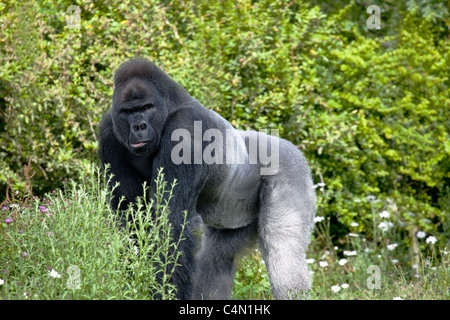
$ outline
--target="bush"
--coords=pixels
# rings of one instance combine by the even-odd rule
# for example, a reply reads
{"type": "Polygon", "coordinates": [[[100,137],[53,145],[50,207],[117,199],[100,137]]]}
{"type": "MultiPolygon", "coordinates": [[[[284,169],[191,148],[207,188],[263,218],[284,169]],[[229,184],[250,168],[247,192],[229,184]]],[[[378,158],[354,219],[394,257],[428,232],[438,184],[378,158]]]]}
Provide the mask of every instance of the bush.
{"type": "MultiPolygon", "coordinates": [[[[434,28],[432,19],[424,19],[413,10],[405,14],[399,33],[395,36],[372,39],[354,27],[346,30],[347,21],[338,17],[322,34],[311,41],[315,74],[301,82],[310,87],[312,101],[299,108],[300,112],[288,135],[308,153],[315,171],[326,184],[326,190],[319,198],[319,212],[336,217],[340,227],[341,236],[349,230],[350,223],[355,222],[366,225],[365,220],[371,221],[371,202],[365,199],[375,196],[389,205],[382,208],[398,216],[398,221],[408,233],[412,233],[417,227],[428,232],[443,233],[448,220],[449,180],[450,165],[449,158],[449,121],[450,117],[449,60],[449,41],[435,36],[438,28],[434,28]]],[[[440,239],[443,245],[449,236],[448,231],[440,239]]]]}

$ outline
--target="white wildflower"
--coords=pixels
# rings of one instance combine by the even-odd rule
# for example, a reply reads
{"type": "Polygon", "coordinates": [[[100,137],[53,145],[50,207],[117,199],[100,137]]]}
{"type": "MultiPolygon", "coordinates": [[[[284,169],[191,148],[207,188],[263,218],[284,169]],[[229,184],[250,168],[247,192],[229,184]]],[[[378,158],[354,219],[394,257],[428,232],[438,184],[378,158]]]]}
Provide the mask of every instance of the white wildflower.
{"type": "Polygon", "coordinates": [[[53,269],[49,272],[49,275],[54,278],[61,278],[61,275],[53,269]]]}
{"type": "Polygon", "coordinates": [[[394,243],[389,245],[388,244],[387,249],[392,251],[393,250],[399,245],[396,243],[394,243]]]}
{"type": "Polygon", "coordinates": [[[400,297],[393,297],[393,300],[404,300],[400,297]]]}
{"type": "Polygon", "coordinates": [[[393,227],[393,223],[391,222],[381,222],[377,227],[383,231],[386,231],[392,227],[393,227]]]}
{"type": "Polygon", "coordinates": [[[309,259],[306,259],[306,263],[309,264],[311,264],[315,262],[315,259],[311,259],[313,258],[309,259]]]}
{"type": "Polygon", "coordinates": [[[355,222],[350,223],[350,226],[353,227],[358,227],[359,225],[359,223],[355,222]]]}
{"type": "Polygon", "coordinates": [[[328,262],[324,261],[320,261],[319,264],[320,267],[327,267],[328,266],[328,262]]]}
{"type": "Polygon", "coordinates": [[[343,254],[346,256],[355,256],[357,255],[357,251],[350,251],[344,250],[343,254]]]}
{"type": "Polygon", "coordinates": [[[317,216],[314,218],[314,222],[320,222],[324,220],[325,218],[322,216],[317,216]]]}
{"type": "Polygon", "coordinates": [[[434,244],[438,241],[437,240],[434,236],[430,236],[426,238],[426,244],[434,244]]]}
{"type": "Polygon", "coordinates": [[[341,285],[341,288],[345,289],[349,287],[349,284],[345,283],[341,285]]]}
{"type": "Polygon", "coordinates": [[[342,266],[345,265],[347,263],[347,259],[340,259],[338,263],[340,263],[338,264],[342,266]]]}
{"type": "Polygon", "coordinates": [[[331,287],[331,290],[336,293],[337,292],[341,289],[339,285],[335,285],[331,287]]]}
{"type": "Polygon", "coordinates": [[[325,183],[321,182],[322,183],[318,183],[317,186],[322,187],[326,186],[325,185],[325,183]]]}
{"type": "Polygon", "coordinates": [[[383,211],[378,215],[382,218],[388,218],[390,217],[390,213],[388,211],[385,210],[383,211]]]}
{"type": "Polygon", "coordinates": [[[317,187],[320,187],[320,190],[323,191],[324,191],[324,187],[326,184],[322,182],[321,183],[315,184],[313,186],[314,189],[317,189],[317,187]]]}
{"type": "Polygon", "coordinates": [[[417,238],[422,239],[426,237],[426,233],[423,231],[418,231],[416,234],[417,238]]]}

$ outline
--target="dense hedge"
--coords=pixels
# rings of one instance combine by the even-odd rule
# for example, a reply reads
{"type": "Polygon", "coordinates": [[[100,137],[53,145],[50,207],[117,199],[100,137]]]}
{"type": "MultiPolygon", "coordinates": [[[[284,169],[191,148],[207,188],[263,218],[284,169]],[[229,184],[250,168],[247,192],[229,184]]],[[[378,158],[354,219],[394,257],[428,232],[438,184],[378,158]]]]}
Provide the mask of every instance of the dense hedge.
{"type": "Polygon", "coordinates": [[[37,173],[33,180],[35,193],[42,193],[60,186],[65,179],[91,172],[97,161],[97,129],[101,115],[110,105],[113,71],[127,57],[144,56],[153,60],[207,107],[218,112],[238,128],[247,129],[278,128],[282,136],[294,142],[306,155],[312,167],[315,183],[324,182],[326,186],[319,191],[319,215],[331,216],[336,236],[346,233],[351,222],[358,222],[362,232],[373,211],[386,209],[395,214],[402,229],[410,233],[417,229],[441,234],[440,241],[445,242],[449,235],[448,225],[450,202],[450,85],[449,76],[450,56],[448,7],[433,1],[399,1],[392,7],[382,4],[382,29],[368,31],[365,22],[369,15],[364,10],[372,3],[339,1],[334,8],[325,1],[159,1],[72,1],[12,1],[0,4],[0,113],[0,196],[4,198],[8,181],[16,191],[24,187],[17,173],[30,158],[37,173]],[[78,5],[81,9],[80,29],[70,29],[66,22],[69,5],[78,5]],[[382,202],[368,201],[373,195],[382,202]]]}

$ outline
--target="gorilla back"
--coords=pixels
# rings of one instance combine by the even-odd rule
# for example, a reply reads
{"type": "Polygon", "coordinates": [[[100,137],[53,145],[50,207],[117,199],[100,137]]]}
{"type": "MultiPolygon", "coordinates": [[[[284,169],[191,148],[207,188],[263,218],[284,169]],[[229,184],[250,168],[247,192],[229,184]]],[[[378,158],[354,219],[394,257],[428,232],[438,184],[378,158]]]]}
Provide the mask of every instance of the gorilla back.
{"type": "Polygon", "coordinates": [[[145,59],[133,59],[122,64],[115,73],[112,109],[105,114],[101,124],[99,153],[102,164],[110,163],[110,170],[114,175],[110,187],[119,182],[119,187],[114,189],[110,206],[121,211],[143,194],[142,183],[146,181],[155,190],[155,180],[158,169],[162,166],[169,182],[176,178],[178,183],[174,190],[174,196],[170,203],[170,218],[175,238],[181,232],[182,212],[187,210],[190,223],[184,232],[184,239],[177,249],[182,251],[180,266],[176,268],[173,278],[180,299],[230,299],[237,259],[248,248],[259,243],[275,297],[285,299],[310,289],[311,283],[305,260],[305,251],[309,243],[315,212],[315,197],[310,170],[302,153],[288,141],[253,131],[238,131],[219,115],[203,106],[155,65],[145,59]],[[203,232],[201,248],[197,248],[194,226],[200,216],[203,223],[203,232]],[[126,197],[118,209],[119,198],[126,197]]]}

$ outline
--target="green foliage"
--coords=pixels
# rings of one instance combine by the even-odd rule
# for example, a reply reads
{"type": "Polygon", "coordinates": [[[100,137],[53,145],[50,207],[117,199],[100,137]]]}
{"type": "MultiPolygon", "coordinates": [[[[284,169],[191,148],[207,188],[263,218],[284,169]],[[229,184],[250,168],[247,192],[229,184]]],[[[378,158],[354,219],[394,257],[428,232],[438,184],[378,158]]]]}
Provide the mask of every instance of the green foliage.
{"type": "Polygon", "coordinates": [[[155,294],[164,299],[173,299],[175,295],[175,287],[169,283],[181,252],[169,256],[169,252],[175,251],[183,235],[178,239],[173,238],[168,217],[168,202],[162,200],[165,193],[168,193],[167,201],[171,200],[174,184],[169,188],[161,172],[157,179],[157,201],[144,204],[141,200],[134,210],[132,206],[124,214],[128,222],[124,229],[120,229],[116,214],[110,210],[108,200],[109,195],[97,169],[95,176],[82,179],[81,184],[71,181],[64,190],[56,190],[41,199],[36,197],[17,199],[15,203],[4,204],[0,211],[0,279],[5,282],[0,285],[0,300],[8,299],[151,299],[155,294]],[[156,280],[159,275],[163,282],[156,280]]]}
{"type": "MultiPolygon", "coordinates": [[[[393,228],[386,231],[374,230],[382,241],[374,242],[362,236],[348,235],[345,242],[338,246],[321,248],[313,243],[309,251],[308,262],[313,278],[313,292],[311,292],[311,299],[351,299],[390,300],[394,299],[411,300],[421,299],[426,300],[447,300],[450,296],[449,286],[450,282],[450,259],[448,251],[438,249],[432,244],[428,244],[422,248],[419,259],[416,264],[411,263],[410,257],[405,249],[406,245],[401,233],[393,228]]],[[[318,237],[330,237],[329,230],[326,226],[330,221],[323,221],[319,227],[318,237]]]]}
{"type": "Polygon", "coordinates": [[[248,256],[243,258],[240,262],[240,267],[237,271],[234,282],[233,293],[233,299],[272,299],[271,288],[264,261],[261,256],[258,249],[257,249],[248,256]]]}
{"type": "MultiPolygon", "coordinates": [[[[330,219],[325,219],[316,223],[316,231],[307,253],[307,262],[312,278],[312,289],[309,293],[309,299],[316,300],[331,300],[340,299],[355,300],[359,299],[384,300],[400,299],[405,300],[417,299],[430,300],[448,300],[450,296],[450,253],[447,248],[440,249],[429,234],[423,232],[412,235],[418,243],[417,259],[412,259],[408,251],[409,244],[398,223],[398,217],[376,209],[377,200],[369,199],[372,203],[372,219],[371,234],[375,235],[373,240],[358,232],[361,226],[353,223],[349,234],[337,244],[333,244],[331,240],[333,233],[330,219]]],[[[266,270],[260,253],[257,250],[240,262],[233,291],[233,299],[268,299],[272,298],[266,270]]]]}
{"type": "Polygon", "coordinates": [[[372,209],[389,211],[397,217],[398,226],[408,243],[417,228],[434,235],[443,246],[450,237],[448,226],[450,202],[450,146],[449,31],[448,6],[438,1],[407,0],[392,2],[380,2],[382,30],[368,30],[366,26],[368,1],[257,1],[242,0],[236,1],[71,1],[12,1],[0,4],[0,168],[0,197],[4,197],[8,183],[18,192],[25,192],[25,183],[16,174],[30,160],[37,173],[33,180],[33,191],[41,195],[63,185],[64,180],[94,173],[97,145],[97,128],[103,112],[109,108],[113,88],[112,73],[124,59],[135,56],[145,56],[156,62],[205,106],[218,112],[239,129],[277,128],[282,136],[295,143],[305,154],[312,167],[315,181],[326,184],[318,192],[318,214],[331,219],[332,242],[343,241],[353,221],[360,224],[359,231],[372,239],[372,209]],[[67,23],[69,5],[80,6],[80,29],[69,29],[67,23]],[[384,201],[376,203],[366,200],[371,196],[384,201]]]}
{"type": "Polygon", "coordinates": [[[406,12],[399,35],[373,40],[355,29],[342,34],[348,22],[339,18],[331,22],[332,27],[311,42],[316,55],[314,59],[318,75],[303,82],[312,84],[314,101],[299,115],[290,136],[308,151],[315,150],[310,158],[317,173],[321,175],[328,187],[320,202],[320,210],[324,210],[324,215],[337,215],[340,223],[347,225],[356,218],[358,222],[367,216],[360,209],[361,203],[355,202],[373,194],[379,198],[392,200],[403,219],[408,230],[420,224],[428,230],[442,231],[448,219],[448,206],[441,205],[439,199],[448,198],[448,187],[450,167],[448,146],[449,136],[450,102],[448,41],[434,36],[435,29],[429,19],[423,19],[414,11],[406,12]],[[415,219],[407,219],[411,212],[415,219]],[[392,43],[385,49],[385,43],[392,43]]]}

